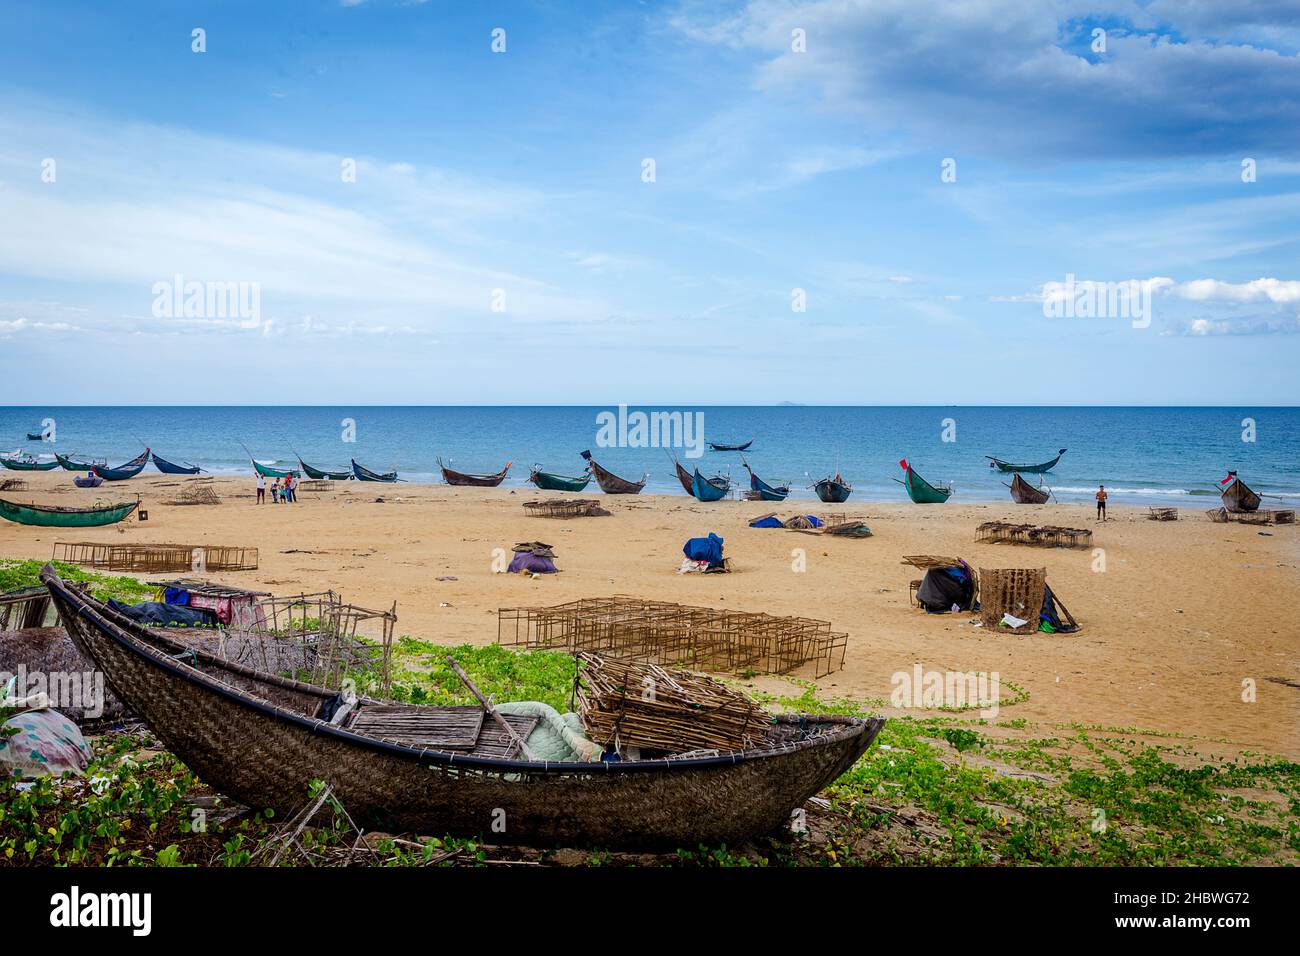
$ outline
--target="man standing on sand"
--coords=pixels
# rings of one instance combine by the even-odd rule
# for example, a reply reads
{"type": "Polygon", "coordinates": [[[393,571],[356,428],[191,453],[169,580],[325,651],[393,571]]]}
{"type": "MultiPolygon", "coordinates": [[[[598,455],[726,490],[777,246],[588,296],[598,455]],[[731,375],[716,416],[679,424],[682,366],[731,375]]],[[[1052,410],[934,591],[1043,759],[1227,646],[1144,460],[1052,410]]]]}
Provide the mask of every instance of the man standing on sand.
{"type": "Polygon", "coordinates": [[[265,496],[266,486],[265,477],[259,473],[257,476],[257,482],[256,503],[261,504],[265,503],[265,496]]]}
{"type": "Polygon", "coordinates": [[[1106,505],[1108,494],[1105,490],[1104,485],[1100,485],[1098,490],[1095,495],[1097,506],[1097,514],[1098,520],[1106,521],[1106,505]]]}

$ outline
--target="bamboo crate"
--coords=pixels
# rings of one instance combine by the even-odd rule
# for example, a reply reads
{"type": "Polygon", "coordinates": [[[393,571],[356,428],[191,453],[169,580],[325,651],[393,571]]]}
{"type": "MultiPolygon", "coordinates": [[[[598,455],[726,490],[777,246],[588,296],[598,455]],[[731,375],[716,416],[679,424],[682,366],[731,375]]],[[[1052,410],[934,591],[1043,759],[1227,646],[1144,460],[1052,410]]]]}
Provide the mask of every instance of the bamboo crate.
{"type": "Polygon", "coordinates": [[[1046,590],[1046,570],[1018,568],[1002,569],[981,569],[978,574],[981,621],[985,627],[1022,633],[1037,631],[1046,590]],[[1027,621],[1021,628],[1003,628],[1000,624],[1005,613],[1027,621]]]}
{"type": "Polygon", "coordinates": [[[522,506],[528,515],[536,517],[557,518],[570,518],[604,516],[610,516],[610,512],[600,506],[599,502],[593,499],[551,499],[542,501],[526,502],[522,506]]]}
{"type": "Polygon", "coordinates": [[[1092,545],[1092,530],[1054,526],[1039,526],[998,521],[989,521],[978,526],[975,541],[990,543],[1008,543],[1037,546],[1076,548],[1086,548],[1092,545]]]}
{"type": "Polygon", "coordinates": [[[1163,521],[1178,521],[1178,509],[1166,507],[1149,507],[1148,520],[1163,521]]]}
{"type": "Polygon", "coordinates": [[[498,644],[536,649],[560,649],[572,652],[588,651],[620,658],[723,672],[788,673],[810,664],[819,678],[843,667],[848,633],[832,631],[828,622],[799,617],[784,617],[684,605],[623,596],[591,598],[551,607],[499,609],[498,644]]]}
{"type": "Polygon", "coordinates": [[[208,545],[146,544],[116,544],[57,542],[54,547],[53,560],[77,564],[103,570],[153,573],[198,572],[219,572],[258,569],[258,548],[251,548],[208,545]]]}
{"type": "Polygon", "coordinates": [[[615,659],[580,651],[575,692],[584,729],[591,740],[609,749],[640,748],[676,754],[702,750],[739,751],[763,741],[772,718],[753,702],[714,679],[680,670],[666,670],[658,665],[615,659]]]}

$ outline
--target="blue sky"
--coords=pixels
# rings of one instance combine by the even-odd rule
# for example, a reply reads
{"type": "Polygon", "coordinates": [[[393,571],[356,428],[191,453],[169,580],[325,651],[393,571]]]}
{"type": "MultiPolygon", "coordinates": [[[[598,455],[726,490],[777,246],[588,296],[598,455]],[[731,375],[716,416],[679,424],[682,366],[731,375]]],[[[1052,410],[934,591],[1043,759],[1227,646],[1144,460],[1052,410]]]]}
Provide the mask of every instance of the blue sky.
{"type": "Polygon", "coordinates": [[[126,6],[9,0],[0,22],[0,403],[473,403],[1296,404],[1300,322],[1300,2],[935,3],[930,0],[671,2],[136,2],[126,6]],[[1149,282],[1152,322],[1045,315],[1044,293],[1071,276],[1098,282],[1149,282]],[[256,285],[260,306],[254,322],[223,316],[159,316],[156,283],[183,281],[256,285]],[[205,30],[206,51],[192,51],[194,29],[205,30]],[[505,30],[505,52],[493,52],[493,30],[505,30]],[[955,160],[956,181],[942,181],[944,160],[955,160]]]}

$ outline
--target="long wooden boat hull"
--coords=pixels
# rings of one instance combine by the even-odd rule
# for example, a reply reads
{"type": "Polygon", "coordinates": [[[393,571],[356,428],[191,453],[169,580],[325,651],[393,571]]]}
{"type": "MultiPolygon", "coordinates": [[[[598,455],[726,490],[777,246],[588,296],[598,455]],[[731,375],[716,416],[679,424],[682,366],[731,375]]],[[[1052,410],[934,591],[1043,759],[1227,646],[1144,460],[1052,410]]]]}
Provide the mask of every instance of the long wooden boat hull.
{"type": "Polygon", "coordinates": [[[581,478],[564,476],[546,473],[534,468],[527,480],[542,490],[578,492],[583,491],[591,481],[590,472],[581,478]]]}
{"type": "Polygon", "coordinates": [[[815,483],[813,489],[821,501],[827,503],[842,503],[848,500],[853,489],[850,484],[830,478],[826,478],[815,483]]]}
{"type": "Polygon", "coordinates": [[[750,476],[750,493],[748,497],[752,500],[777,501],[784,501],[790,492],[790,488],[785,486],[775,487],[770,485],[762,480],[745,464],[746,470],[750,476]]]}
{"type": "Polygon", "coordinates": [[[22,471],[50,471],[59,466],[57,459],[48,463],[18,459],[0,458],[0,465],[9,470],[22,471]]]}
{"type": "Polygon", "coordinates": [[[1262,500],[1260,496],[1247,486],[1241,479],[1234,477],[1232,482],[1223,490],[1221,497],[1223,505],[1229,512],[1236,513],[1254,512],[1259,508],[1262,500]]]}
{"type": "Polygon", "coordinates": [[[1044,504],[1050,499],[1050,489],[1037,488],[1024,481],[1020,474],[1016,472],[1010,486],[1010,491],[1013,501],[1019,504],[1044,504]]]}
{"type": "Polygon", "coordinates": [[[903,483],[911,500],[915,503],[945,503],[952,494],[951,488],[942,488],[932,485],[920,476],[909,466],[906,475],[906,479],[903,483]]]}
{"type": "Polygon", "coordinates": [[[630,482],[614,474],[601,466],[593,459],[588,459],[592,473],[603,493],[611,495],[620,494],[639,494],[646,484],[646,476],[639,482],[630,482]]]}
{"type": "Polygon", "coordinates": [[[64,456],[56,454],[56,462],[65,470],[75,472],[90,472],[94,467],[101,466],[106,466],[106,461],[102,460],[86,460],[78,459],[72,456],[64,456]]]}
{"type": "Polygon", "coordinates": [[[27,505],[0,499],[0,516],[12,522],[28,526],[74,528],[103,526],[120,522],[137,508],[139,501],[121,503],[105,507],[87,508],[76,508],[27,505]]]}
{"type": "Polygon", "coordinates": [[[67,587],[49,566],[41,573],[74,644],[99,666],[116,694],[145,720],[164,745],[210,787],[252,808],[273,808],[283,819],[307,804],[310,781],[325,780],[358,826],[390,832],[443,833],[471,837],[490,833],[494,843],[662,848],[738,843],[787,825],[790,813],[854,765],[876,737],[885,720],[789,715],[776,718],[772,731],[781,742],[764,748],[710,757],[591,763],[539,762],[460,755],[376,739],[314,717],[333,692],[218,661],[201,651],[181,660],[169,655],[165,640],[67,587]],[[491,830],[502,811],[507,825],[500,834],[491,830]]]}
{"type": "Polygon", "coordinates": [[[727,496],[731,487],[729,479],[720,476],[711,479],[703,477],[697,468],[692,477],[692,495],[701,502],[713,502],[721,500],[727,496]]]}
{"type": "Polygon", "coordinates": [[[91,471],[97,476],[107,481],[118,481],[130,479],[140,474],[150,459],[151,451],[147,448],[141,455],[122,465],[115,468],[97,465],[92,466],[91,471]]]}
{"type": "Polygon", "coordinates": [[[999,471],[1006,473],[1042,474],[1051,470],[1056,466],[1067,449],[1060,449],[1058,455],[1050,461],[1034,465],[1025,465],[1009,463],[991,456],[986,456],[999,471]]]}
{"type": "Polygon", "coordinates": [[[263,464],[254,459],[250,459],[256,473],[264,477],[274,479],[283,479],[288,477],[297,475],[297,471],[292,469],[278,469],[263,464]]]}
{"type": "Polygon", "coordinates": [[[366,481],[392,483],[398,481],[398,477],[397,472],[383,473],[375,472],[362,466],[352,458],[351,463],[354,477],[360,481],[366,481]]]}
{"type": "Polygon", "coordinates": [[[152,459],[154,464],[157,469],[164,474],[181,475],[197,475],[203,470],[197,466],[189,465],[179,465],[162,458],[153,452],[152,459]]]}
{"type": "Polygon", "coordinates": [[[335,480],[342,481],[351,479],[353,475],[352,471],[348,470],[340,470],[334,471],[315,468],[309,465],[299,458],[300,465],[304,473],[310,478],[316,480],[335,480]]]}
{"type": "Polygon", "coordinates": [[[750,440],[742,444],[738,444],[708,443],[710,448],[715,451],[744,451],[749,449],[754,440],[750,440]]]}
{"type": "Polygon", "coordinates": [[[26,437],[28,441],[43,441],[45,436],[41,433],[26,433],[26,437]]]}
{"type": "Polygon", "coordinates": [[[438,458],[439,467],[443,478],[449,485],[475,487],[496,487],[501,484],[514,462],[507,462],[506,466],[498,473],[488,475],[461,473],[445,467],[438,458]]]}
{"type": "Polygon", "coordinates": [[[674,460],[675,473],[678,480],[685,492],[689,495],[694,495],[694,479],[693,474],[685,469],[678,461],[674,460]]]}

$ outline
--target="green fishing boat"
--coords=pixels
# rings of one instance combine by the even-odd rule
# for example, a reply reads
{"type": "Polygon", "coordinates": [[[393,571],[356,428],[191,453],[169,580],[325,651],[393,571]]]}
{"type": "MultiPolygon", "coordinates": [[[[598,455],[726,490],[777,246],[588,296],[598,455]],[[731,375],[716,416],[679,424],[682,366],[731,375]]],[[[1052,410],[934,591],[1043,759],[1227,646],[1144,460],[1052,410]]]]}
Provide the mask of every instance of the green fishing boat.
{"type": "Polygon", "coordinates": [[[49,471],[59,466],[57,459],[49,462],[42,462],[30,456],[25,456],[20,458],[0,457],[0,465],[7,469],[21,471],[49,471]]]}
{"type": "Polygon", "coordinates": [[[334,470],[320,469],[309,465],[299,457],[299,461],[304,473],[311,479],[316,480],[332,480],[343,481],[351,479],[354,476],[350,470],[334,470]]]}
{"type": "Polygon", "coordinates": [[[900,466],[906,470],[906,479],[901,481],[905,486],[911,500],[915,503],[945,503],[953,492],[953,488],[949,486],[936,486],[931,484],[914,471],[905,459],[900,461],[900,466]]]}
{"type": "Polygon", "coordinates": [[[139,500],[128,502],[88,508],[80,508],[26,505],[0,498],[0,517],[19,524],[32,526],[73,528],[101,526],[120,522],[138,507],[139,500]]]}
{"type": "Polygon", "coordinates": [[[298,472],[293,469],[278,469],[262,464],[254,459],[250,459],[256,472],[265,477],[275,479],[282,479],[291,476],[297,476],[298,472]]]}
{"type": "Polygon", "coordinates": [[[56,453],[55,457],[57,464],[65,470],[75,472],[88,472],[97,466],[106,466],[106,459],[89,459],[75,455],[60,455],[56,453]]]}
{"type": "Polygon", "coordinates": [[[566,491],[579,492],[584,490],[591,480],[591,476],[589,472],[582,477],[571,477],[542,472],[539,466],[534,466],[527,480],[541,489],[555,491],[566,491]]]}

